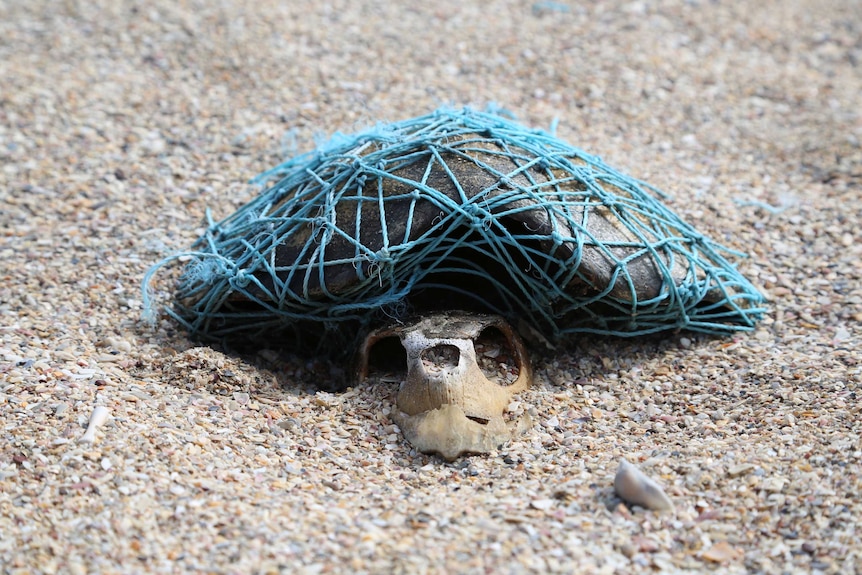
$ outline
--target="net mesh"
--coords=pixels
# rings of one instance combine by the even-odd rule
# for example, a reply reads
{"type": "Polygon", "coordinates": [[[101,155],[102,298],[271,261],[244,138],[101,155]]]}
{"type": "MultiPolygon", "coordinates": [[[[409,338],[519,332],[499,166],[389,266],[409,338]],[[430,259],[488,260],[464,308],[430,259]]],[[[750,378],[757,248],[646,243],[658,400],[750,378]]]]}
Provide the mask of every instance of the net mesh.
{"type": "Polygon", "coordinates": [[[144,281],[146,308],[153,313],[147,286],[158,268],[177,259],[186,260],[169,313],[194,334],[216,338],[235,336],[248,340],[278,337],[294,348],[338,353],[366,327],[428,310],[461,308],[494,312],[528,325],[551,341],[573,333],[635,335],[680,328],[716,334],[751,329],[764,312],[761,295],[725,258],[729,251],[694,230],[661,202],[662,193],[543,131],[528,129],[495,112],[442,109],[428,115],[350,135],[337,134],[325,143],[262,174],[255,181],[272,183],[262,193],[227,218],[213,222],[189,252],[173,256],[152,267],[144,281]]]}

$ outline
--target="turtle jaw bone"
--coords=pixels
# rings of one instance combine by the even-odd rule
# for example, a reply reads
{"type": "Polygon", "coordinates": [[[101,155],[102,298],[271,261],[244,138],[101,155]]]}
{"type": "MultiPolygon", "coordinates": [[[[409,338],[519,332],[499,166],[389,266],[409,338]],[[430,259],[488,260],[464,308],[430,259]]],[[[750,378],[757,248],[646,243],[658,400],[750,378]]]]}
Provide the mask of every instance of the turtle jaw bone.
{"type": "Polygon", "coordinates": [[[467,416],[460,406],[453,404],[444,404],[439,407],[414,415],[409,415],[397,409],[392,414],[392,418],[399,427],[407,440],[419,451],[430,454],[435,453],[444,459],[451,462],[463,455],[489,453],[522,433],[532,425],[529,415],[525,413],[514,422],[506,424],[501,416],[494,417],[486,422],[479,422],[467,416]]]}

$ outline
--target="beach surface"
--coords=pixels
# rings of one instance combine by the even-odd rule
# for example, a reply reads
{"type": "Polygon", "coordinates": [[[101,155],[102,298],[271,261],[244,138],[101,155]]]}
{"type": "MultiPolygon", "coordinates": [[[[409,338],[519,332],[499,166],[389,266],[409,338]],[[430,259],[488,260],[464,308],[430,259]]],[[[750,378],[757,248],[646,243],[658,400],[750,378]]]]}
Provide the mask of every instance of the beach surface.
{"type": "MultiPolygon", "coordinates": [[[[405,573],[859,573],[862,568],[862,242],[862,3],[851,0],[598,2],[438,1],[429,3],[221,1],[0,1],[0,573],[405,573]],[[518,400],[534,407],[534,427],[496,452],[449,462],[414,451],[388,416],[398,384],[380,378],[341,392],[331,391],[326,362],[261,352],[244,358],[195,342],[166,314],[151,325],[142,321],[141,278],[154,262],[190,247],[211,217],[224,218],[259,192],[249,179],[330,135],[425,114],[443,105],[483,108],[492,102],[527,125],[543,129],[670,194],[667,204],[700,232],[750,257],[729,256],[766,297],[769,312],[753,331],[722,337],[680,332],[633,339],[582,337],[534,357],[536,384],[518,400]],[[675,508],[660,513],[625,504],[614,494],[613,477],[624,458],[662,485],[675,508]],[[107,417],[81,442],[95,409],[107,417]]],[[[169,304],[176,267],[152,282],[157,305],[169,304]]]]}

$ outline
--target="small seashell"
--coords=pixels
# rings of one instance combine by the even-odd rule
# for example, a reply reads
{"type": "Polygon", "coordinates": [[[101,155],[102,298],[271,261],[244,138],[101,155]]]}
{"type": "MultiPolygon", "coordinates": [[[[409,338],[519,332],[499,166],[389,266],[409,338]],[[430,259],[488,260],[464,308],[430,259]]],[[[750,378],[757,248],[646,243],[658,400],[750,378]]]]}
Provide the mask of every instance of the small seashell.
{"type": "Polygon", "coordinates": [[[553,499],[538,499],[530,502],[530,507],[537,510],[548,510],[555,506],[558,502],[553,499]]]}
{"type": "Polygon", "coordinates": [[[93,443],[95,440],[95,434],[96,428],[102,425],[107,420],[109,413],[108,409],[103,406],[97,406],[93,411],[90,417],[88,426],[83,436],[79,440],[79,442],[86,443],[93,443]]]}
{"type": "Polygon", "coordinates": [[[742,552],[725,541],[721,541],[716,543],[709,549],[704,552],[702,556],[703,559],[714,563],[724,564],[739,558],[742,552]]]}
{"type": "Polygon", "coordinates": [[[482,353],[483,356],[489,358],[495,358],[499,356],[502,350],[498,347],[492,347],[485,349],[482,353]]]}
{"type": "Polygon", "coordinates": [[[760,488],[770,493],[778,493],[782,491],[787,481],[784,477],[773,477],[765,480],[761,484],[760,488]]]}
{"type": "Polygon", "coordinates": [[[673,509],[673,504],[658,483],[648,477],[635,466],[622,459],[614,481],[615,494],[628,503],[659,511],[673,509]]]}
{"type": "Polygon", "coordinates": [[[733,478],[745,475],[751,471],[755,469],[755,466],[749,463],[743,463],[734,466],[728,469],[728,475],[733,478]]]}

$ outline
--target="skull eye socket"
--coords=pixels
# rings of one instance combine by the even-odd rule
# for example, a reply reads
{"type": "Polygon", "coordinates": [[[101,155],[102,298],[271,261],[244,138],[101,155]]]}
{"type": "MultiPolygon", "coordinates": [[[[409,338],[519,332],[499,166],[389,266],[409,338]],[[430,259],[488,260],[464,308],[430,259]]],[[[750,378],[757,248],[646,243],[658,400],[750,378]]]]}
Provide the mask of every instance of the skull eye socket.
{"type": "Polygon", "coordinates": [[[440,344],[425,349],[421,352],[420,357],[426,371],[431,371],[456,368],[460,359],[460,350],[455,346],[448,344],[440,344]]]}
{"type": "Polygon", "coordinates": [[[402,379],[406,376],[407,370],[407,359],[406,352],[400,340],[397,336],[389,336],[375,340],[368,351],[367,368],[367,374],[376,374],[393,377],[397,379],[402,379]]]}
{"type": "Polygon", "coordinates": [[[520,373],[520,367],[517,355],[510,341],[500,329],[494,326],[489,326],[482,330],[474,342],[474,346],[477,362],[486,378],[502,386],[512,385],[517,379],[520,373]]]}

